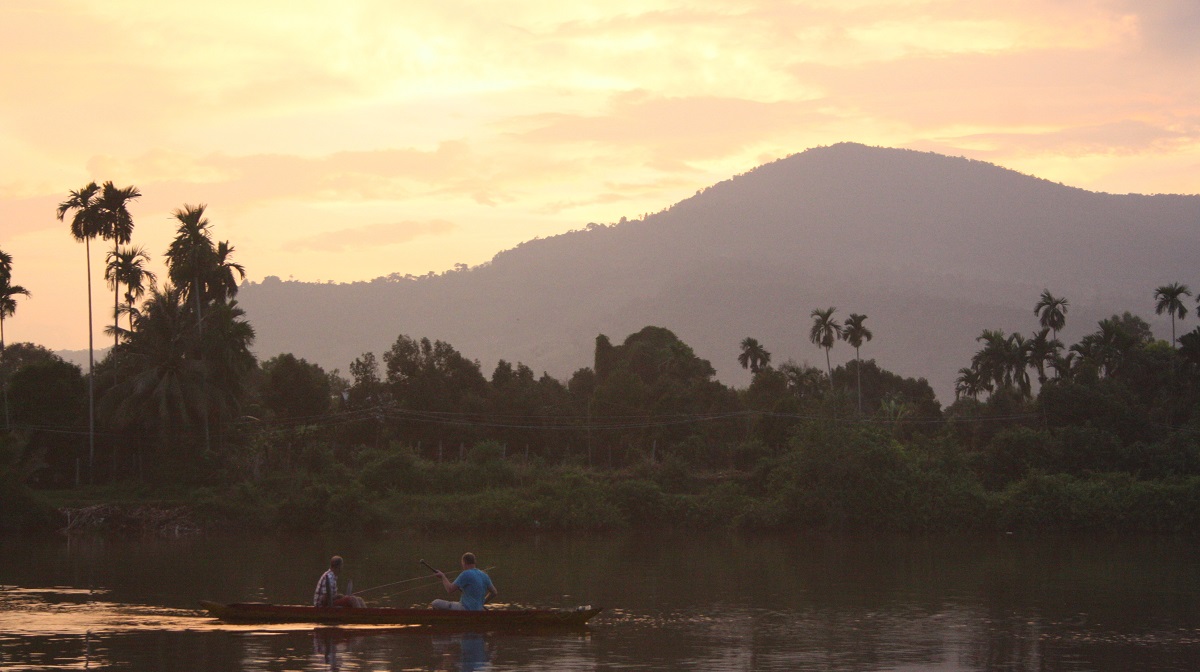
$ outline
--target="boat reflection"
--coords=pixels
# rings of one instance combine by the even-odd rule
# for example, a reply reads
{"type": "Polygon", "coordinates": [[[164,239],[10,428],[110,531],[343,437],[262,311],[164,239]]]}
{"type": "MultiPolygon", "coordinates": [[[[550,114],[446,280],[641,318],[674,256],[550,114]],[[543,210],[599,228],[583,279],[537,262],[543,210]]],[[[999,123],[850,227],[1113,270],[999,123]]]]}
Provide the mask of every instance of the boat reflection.
{"type": "Polygon", "coordinates": [[[314,654],[320,656],[326,668],[332,672],[340,671],[345,659],[359,660],[365,651],[378,647],[380,637],[390,639],[392,646],[384,647],[411,663],[421,662],[439,670],[479,671],[488,669],[493,661],[494,649],[488,633],[441,629],[419,626],[414,627],[360,628],[323,627],[314,629],[312,634],[314,654]]]}
{"type": "Polygon", "coordinates": [[[492,651],[484,634],[478,633],[462,633],[450,635],[434,636],[432,642],[435,651],[442,653],[443,669],[458,669],[464,672],[470,672],[487,669],[491,662],[492,651]]]}

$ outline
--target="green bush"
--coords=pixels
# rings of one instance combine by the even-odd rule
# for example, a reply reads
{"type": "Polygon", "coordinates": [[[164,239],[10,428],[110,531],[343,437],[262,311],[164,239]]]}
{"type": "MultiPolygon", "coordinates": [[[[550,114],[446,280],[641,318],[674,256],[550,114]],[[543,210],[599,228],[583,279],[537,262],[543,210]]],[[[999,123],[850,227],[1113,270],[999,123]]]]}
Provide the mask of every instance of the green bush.
{"type": "Polygon", "coordinates": [[[373,452],[365,455],[359,470],[361,483],[371,490],[380,492],[395,490],[409,492],[424,492],[430,485],[430,475],[428,470],[424,468],[419,459],[407,448],[394,446],[385,451],[373,452]]]}
{"type": "Polygon", "coordinates": [[[767,488],[780,510],[779,523],[827,529],[894,529],[908,527],[919,479],[912,461],[888,434],[871,427],[839,428],[824,427],[798,433],[791,443],[791,452],[779,461],[767,478],[767,488]]]}
{"type": "Polygon", "coordinates": [[[613,485],[610,497],[612,501],[621,512],[625,521],[632,525],[637,525],[665,520],[667,514],[666,497],[658,484],[650,481],[642,480],[619,481],[613,485]]]}
{"type": "Polygon", "coordinates": [[[1061,445],[1049,432],[1025,427],[1012,427],[997,432],[979,455],[979,468],[981,481],[990,489],[998,489],[1023,478],[1033,469],[1057,473],[1061,459],[1061,445]]]}

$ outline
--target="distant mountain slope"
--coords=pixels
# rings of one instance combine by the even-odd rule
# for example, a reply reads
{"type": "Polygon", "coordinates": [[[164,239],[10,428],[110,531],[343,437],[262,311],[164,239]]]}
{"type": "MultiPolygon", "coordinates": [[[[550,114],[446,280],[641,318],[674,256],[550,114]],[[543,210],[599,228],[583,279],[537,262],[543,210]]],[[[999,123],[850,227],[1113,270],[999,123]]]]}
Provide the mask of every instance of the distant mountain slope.
{"type": "MultiPolygon", "coordinates": [[[[789,358],[818,362],[823,354],[807,341],[810,311],[836,305],[841,319],[851,312],[865,313],[875,338],[863,347],[863,355],[902,375],[927,377],[945,403],[952,399],[952,378],[976,350],[975,338],[984,327],[1031,332],[1037,325],[1031,309],[1043,287],[1072,301],[1064,338],[1071,343],[1107,315],[1126,309],[1153,319],[1151,294],[1155,286],[1175,281],[1200,286],[1193,273],[1200,250],[1200,196],[1099,194],[1056,184],[985,163],[912,151],[841,144],[803,152],[718,184],[655,215],[609,227],[599,226],[525,243],[496,255],[487,265],[434,277],[336,285],[269,280],[245,285],[238,297],[258,332],[257,352],[261,358],[287,351],[345,372],[351,359],[367,351],[383,352],[400,333],[447,340],[490,372],[497,358],[518,360],[562,378],[590,363],[594,337],[603,332],[618,340],[648,324],[670,328],[714,364],[721,379],[740,386],[749,380],[735,360],[742,337],[758,337],[779,364],[789,358]]],[[[841,343],[832,350],[836,363],[852,358],[852,349],[841,343]]],[[[1151,320],[1161,336],[1166,322],[1151,320]]]]}

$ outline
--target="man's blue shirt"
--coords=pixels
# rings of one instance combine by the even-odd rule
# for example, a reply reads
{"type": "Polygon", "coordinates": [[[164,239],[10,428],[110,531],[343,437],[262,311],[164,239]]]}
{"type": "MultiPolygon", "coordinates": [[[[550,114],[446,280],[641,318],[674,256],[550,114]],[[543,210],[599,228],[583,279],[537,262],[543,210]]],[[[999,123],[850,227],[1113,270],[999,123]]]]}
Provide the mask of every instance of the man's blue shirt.
{"type": "Polygon", "coordinates": [[[464,571],[456,578],[453,584],[461,589],[462,593],[461,602],[464,608],[468,610],[484,610],[484,600],[489,590],[495,588],[487,574],[478,569],[473,568],[464,571]]]}

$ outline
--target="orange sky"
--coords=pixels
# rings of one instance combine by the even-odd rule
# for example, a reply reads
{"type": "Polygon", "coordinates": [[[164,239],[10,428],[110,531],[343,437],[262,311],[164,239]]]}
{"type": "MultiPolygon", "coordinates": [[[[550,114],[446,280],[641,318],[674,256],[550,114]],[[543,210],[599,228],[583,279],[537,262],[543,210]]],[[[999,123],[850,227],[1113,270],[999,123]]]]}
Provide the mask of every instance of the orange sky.
{"type": "MultiPolygon", "coordinates": [[[[1200,193],[1200,4],[1194,0],[817,0],[806,2],[608,0],[594,3],[551,2],[243,1],[174,2],[14,0],[0,6],[0,248],[15,256],[14,281],[34,292],[4,324],[7,342],[30,340],[55,349],[87,345],[84,249],[54,217],[55,204],[90,180],[136,185],[145,196],[134,206],[135,241],[160,256],[174,231],[169,213],[185,203],[206,203],[217,239],[232,241],[250,276],[346,281],[475,265],[524,240],[662,209],[704,187],[777,157],[841,141],[928,150],[980,159],[1074,186],[1118,193],[1200,193]]],[[[97,344],[113,298],[100,279],[103,250],[93,249],[97,344]]]]}

